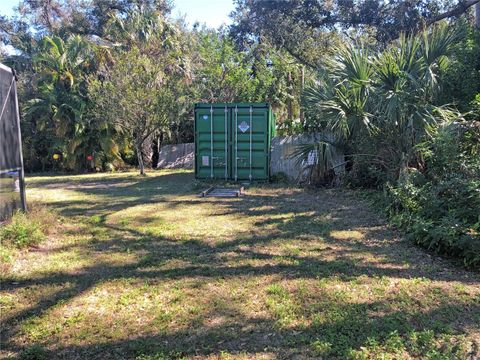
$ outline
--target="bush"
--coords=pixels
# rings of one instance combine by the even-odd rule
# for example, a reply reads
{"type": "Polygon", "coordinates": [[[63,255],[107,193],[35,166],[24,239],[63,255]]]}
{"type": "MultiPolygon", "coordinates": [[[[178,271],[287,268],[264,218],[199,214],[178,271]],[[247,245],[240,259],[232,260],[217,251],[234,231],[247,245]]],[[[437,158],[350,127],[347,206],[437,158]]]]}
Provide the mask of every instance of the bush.
{"type": "Polygon", "coordinates": [[[345,177],[343,180],[344,184],[348,187],[355,188],[381,188],[383,184],[387,181],[387,176],[384,169],[380,169],[379,167],[374,164],[372,164],[371,159],[364,159],[361,158],[357,159],[356,158],[350,171],[346,172],[345,177]]]}
{"type": "Polygon", "coordinates": [[[0,241],[3,247],[13,247],[19,249],[36,245],[45,240],[47,236],[53,229],[56,218],[51,212],[42,207],[33,206],[27,214],[20,211],[14,214],[12,218],[4,227],[0,229],[0,241]]]}
{"type": "Polygon", "coordinates": [[[47,351],[42,346],[38,345],[33,345],[29,347],[28,347],[21,352],[20,358],[24,360],[47,360],[49,357],[47,351]]]}
{"type": "Polygon", "coordinates": [[[283,172],[278,172],[280,173],[273,174],[270,179],[271,182],[273,183],[288,184],[290,181],[287,174],[283,172]]]}
{"type": "Polygon", "coordinates": [[[458,257],[462,259],[466,266],[480,268],[480,158],[476,147],[480,138],[480,131],[475,124],[470,123],[465,125],[456,125],[442,130],[435,139],[425,148],[426,166],[425,176],[420,182],[418,172],[413,171],[406,175],[397,186],[387,186],[386,195],[388,202],[388,213],[391,223],[405,230],[408,236],[416,243],[438,253],[458,257]],[[471,142],[472,137],[476,138],[478,142],[471,142]]]}

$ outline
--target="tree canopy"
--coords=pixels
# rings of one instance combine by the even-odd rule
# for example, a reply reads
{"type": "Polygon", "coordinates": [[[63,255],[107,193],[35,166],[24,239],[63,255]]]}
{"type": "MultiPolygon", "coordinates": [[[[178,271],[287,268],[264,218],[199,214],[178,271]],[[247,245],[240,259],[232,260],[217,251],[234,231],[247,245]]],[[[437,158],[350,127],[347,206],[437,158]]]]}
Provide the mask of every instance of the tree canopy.
{"type": "Polygon", "coordinates": [[[247,43],[258,37],[267,37],[276,45],[284,48],[300,61],[315,66],[323,53],[329,49],[335,42],[340,32],[356,31],[360,30],[383,45],[399,37],[401,33],[408,34],[419,31],[436,22],[446,18],[454,18],[464,15],[478,0],[462,0],[454,2],[446,0],[430,1],[421,0],[409,1],[396,0],[392,1],[352,0],[330,1],[300,0],[279,1],[271,0],[236,0],[236,9],[233,15],[235,22],[231,29],[232,35],[239,44],[247,43]]]}
{"type": "MultiPolygon", "coordinates": [[[[151,166],[161,144],[193,141],[192,109],[195,102],[257,101],[270,103],[276,113],[279,135],[329,129],[343,133],[342,137],[354,151],[356,139],[363,139],[369,131],[378,131],[378,113],[387,113],[390,124],[397,122],[404,133],[411,122],[425,122],[435,114],[428,112],[445,105],[466,112],[471,110],[479,89],[479,34],[473,25],[472,10],[476,0],[448,1],[382,1],[344,0],[325,2],[306,0],[273,1],[237,0],[231,26],[212,29],[200,24],[189,25],[171,15],[174,2],[166,0],[22,0],[19,4],[14,17],[0,17],[0,42],[10,47],[10,51],[2,50],[2,61],[15,68],[18,74],[27,170],[45,170],[53,167],[78,171],[92,166],[85,158],[94,156],[93,166],[98,169],[115,168],[137,164],[151,166]],[[420,34],[438,35],[428,43],[420,34]],[[52,159],[53,154],[62,154],[61,164],[52,159]],[[410,69],[401,64],[413,61],[410,69]]],[[[391,135],[394,142],[404,136],[391,135]]]]}

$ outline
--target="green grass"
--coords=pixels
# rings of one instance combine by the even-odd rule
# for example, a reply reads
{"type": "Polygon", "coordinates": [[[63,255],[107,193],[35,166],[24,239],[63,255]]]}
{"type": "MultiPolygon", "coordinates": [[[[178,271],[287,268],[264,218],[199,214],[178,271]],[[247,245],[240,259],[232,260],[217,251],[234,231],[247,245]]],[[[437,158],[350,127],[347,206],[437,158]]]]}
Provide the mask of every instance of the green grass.
{"type": "Polygon", "coordinates": [[[188,171],[159,171],[142,178],[132,172],[27,178],[28,199],[48,207],[58,216],[55,232],[30,251],[9,249],[10,267],[2,268],[2,285],[0,293],[1,331],[0,357],[64,359],[270,359],[283,358],[368,359],[464,359],[480,356],[480,276],[412,246],[386,227],[381,219],[368,205],[361,192],[327,190],[309,191],[281,185],[258,184],[248,189],[246,197],[238,199],[198,198],[202,185],[188,171]]]}

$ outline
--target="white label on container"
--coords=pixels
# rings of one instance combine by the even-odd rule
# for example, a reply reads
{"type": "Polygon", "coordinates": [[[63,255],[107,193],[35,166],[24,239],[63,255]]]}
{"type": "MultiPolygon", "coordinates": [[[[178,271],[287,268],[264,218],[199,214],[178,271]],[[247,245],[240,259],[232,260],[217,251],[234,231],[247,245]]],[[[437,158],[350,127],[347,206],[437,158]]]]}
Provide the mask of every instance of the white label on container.
{"type": "Polygon", "coordinates": [[[209,156],[202,156],[202,166],[209,166],[209,156]]]}
{"type": "Polygon", "coordinates": [[[247,122],[246,121],[242,121],[238,126],[238,127],[243,134],[245,132],[250,128],[247,122]]]}
{"type": "Polygon", "coordinates": [[[203,119],[206,120],[208,120],[209,116],[207,115],[203,115],[203,119]]]}

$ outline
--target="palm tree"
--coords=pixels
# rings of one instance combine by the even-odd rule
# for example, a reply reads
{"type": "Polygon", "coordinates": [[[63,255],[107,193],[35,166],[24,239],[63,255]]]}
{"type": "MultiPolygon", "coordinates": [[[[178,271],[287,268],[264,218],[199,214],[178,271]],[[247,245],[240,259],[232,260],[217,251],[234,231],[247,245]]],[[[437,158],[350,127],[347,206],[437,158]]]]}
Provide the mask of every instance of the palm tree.
{"type": "Polygon", "coordinates": [[[95,49],[89,42],[79,35],[69,37],[66,41],[56,36],[42,38],[38,52],[33,56],[33,63],[40,76],[38,80],[38,96],[27,103],[26,108],[26,118],[34,122],[38,131],[45,133],[50,140],[46,156],[59,151],[64,154],[64,166],[71,169],[78,169],[84,166],[86,155],[93,153],[95,149],[104,151],[112,157],[118,157],[118,150],[112,140],[112,132],[107,129],[105,124],[95,123],[87,116],[88,106],[86,75],[94,67],[95,49]]]}
{"type": "MultiPolygon", "coordinates": [[[[448,64],[447,58],[459,36],[458,32],[452,30],[445,24],[440,24],[420,34],[407,37],[403,36],[375,57],[361,46],[343,45],[338,48],[336,57],[326,64],[326,68],[320,75],[319,83],[305,92],[305,102],[309,112],[317,112],[322,121],[322,130],[333,133],[338,141],[344,144],[348,156],[369,155],[398,176],[403,169],[418,158],[415,146],[431,133],[438,124],[449,119],[451,113],[447,107],[435,105],[436,95],[439,89],[439,76],[448,64]],[[360,154],[366,138],[377,145],[371,154],[360,154]],[[380,146],[384,152],[378,151],[380,146]]],[[[326,157],[317,156],[319,160],[326,157]]]]}
{"type": "Polygon", "coordinates": [[[340,138],[349,140],[362,130],[372,131],[371,115],[368,111],[367,102],[371,90],[373,69],[370,59],[370,53],[365,49],[346,44],[338,47],[336,56],[326,64],[326,69],[320,73],[320,80],[318,86],[308,88],[305,92],[305,103],[311,112],[316,111],[321,114],[325,129],[330,131],[340,138]]]}
{"type": "Polygon", "coordinates": [[[161,12],[141,8],[132,10],[125,16],[121,16],[115,15],[111,17],[107,27],[107,38],[111,41],[122,44],[129,49],[135,46],[141,48],[148,45],[151,39],[160,38],[166,40],[163,45],[168,46],[172,36],[176,31],[175,27],[168,23],[160,13],[161,12]]]}

